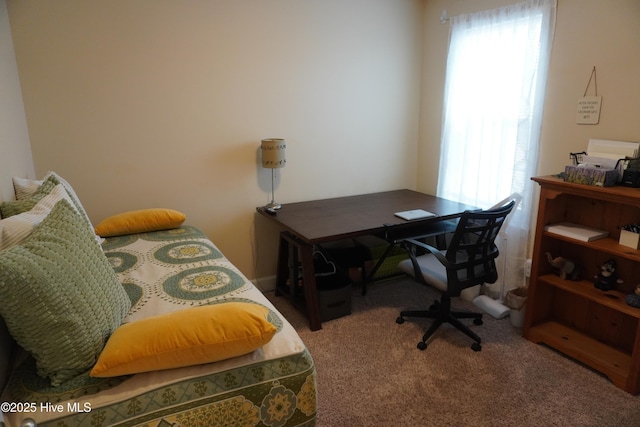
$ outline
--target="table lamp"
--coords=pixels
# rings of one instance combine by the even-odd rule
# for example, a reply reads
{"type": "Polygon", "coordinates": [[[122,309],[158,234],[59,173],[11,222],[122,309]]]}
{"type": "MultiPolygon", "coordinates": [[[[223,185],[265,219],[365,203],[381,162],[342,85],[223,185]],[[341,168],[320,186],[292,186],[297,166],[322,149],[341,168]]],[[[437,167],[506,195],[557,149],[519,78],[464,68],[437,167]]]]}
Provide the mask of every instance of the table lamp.
{"type": "Polygon", "coordinates": [[[271,169],[271,188],[272,198],[270,203],[265,206],[266,209],[277,210],[281,208],[281,205],[275,202],[274,197],[274,183],[275,169],[284,167],[286,163],[285,154],[286,145],[284,139],[274,138],[269,139],[264,139],[261,141],[262,163],[262,167],[271,169]]]}

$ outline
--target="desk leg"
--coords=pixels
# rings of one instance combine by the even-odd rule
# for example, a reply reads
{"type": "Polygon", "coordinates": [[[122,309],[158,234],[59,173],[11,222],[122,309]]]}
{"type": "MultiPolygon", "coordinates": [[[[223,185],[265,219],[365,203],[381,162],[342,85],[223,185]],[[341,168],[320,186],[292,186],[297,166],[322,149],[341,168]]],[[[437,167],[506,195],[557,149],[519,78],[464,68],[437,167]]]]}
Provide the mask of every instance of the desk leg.
{"type": "MultiPolygon", "coordinates": [[[[281,235],[279,244],[278,257],[276,281],[276,296],[285,295],[293,291],[293,287],[289,288],[287,284],[287,280],[290,274],[288,266],[289,266],[289,242],[281,235]],[[285,288],[289,290],[289,292],[284,292],[285,288]]],[[[293,283],[293,278],[290,282],[293,283]]]]}
{"type": "Polygon", "coordinates": [[[315,277],[315,270],[313,262],[313,249],[311,245],[301,244],[299,247],[301,261],[303,273],[303,286],[306,304],[307,316],[309,321],[310,329],[313,331],[321,329],[319,302],[318,294],[315,277]]]}
{"type": "Polygon", "coordinates": [[[293,305],[299,307],[300,300],[297,297],[300,291],[298,287],[299,280],[302,279],[302,290],[304,294],[304,307],[309,323],[310,329],[313,331],[321,329],[320,311],[318,294],[315,277],[315,270],[313,262],[313,246],[304,243],[293,236],[286,232],[282,232],[280,238],[276,284],[276,295],[288,295],[293,305]],[[302,269],[302,277],[300,278],[298,267],[300,262],[302,269]]]}

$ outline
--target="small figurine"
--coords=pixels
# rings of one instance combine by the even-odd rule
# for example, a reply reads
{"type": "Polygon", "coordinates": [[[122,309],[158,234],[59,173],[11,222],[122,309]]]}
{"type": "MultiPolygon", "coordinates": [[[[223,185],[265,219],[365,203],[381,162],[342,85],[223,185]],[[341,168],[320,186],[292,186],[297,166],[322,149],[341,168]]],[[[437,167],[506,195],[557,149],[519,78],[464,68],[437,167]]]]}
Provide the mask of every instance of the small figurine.
{"type": "Polygon", "coordinates": [[[598,274],[594,278],[594,283],[595,287],[603,291],[608,291],[614,288],[616,283],[617,284],[623,283],[623,281],[617,278],[616,269],[616,260],[610,259],[601,266],[598,274]]]}
{"type": "Polygon", "coordinates": [[[640,308],[640,284],[638,285],[637,285],[634,291],[634,294],[630,294],[626,296],[625,300],[628,305],[638,308],[640,308]]]}
{"type": "Polygon", "coordinates": [[[572,261],[563,257],[559,257],[553,258],[551,254],[548,251],[546,254],[548,260],[551,265],[557,269],[557,273],[563,280],[579,280],[579,269],[577,265],[572,261]]]}

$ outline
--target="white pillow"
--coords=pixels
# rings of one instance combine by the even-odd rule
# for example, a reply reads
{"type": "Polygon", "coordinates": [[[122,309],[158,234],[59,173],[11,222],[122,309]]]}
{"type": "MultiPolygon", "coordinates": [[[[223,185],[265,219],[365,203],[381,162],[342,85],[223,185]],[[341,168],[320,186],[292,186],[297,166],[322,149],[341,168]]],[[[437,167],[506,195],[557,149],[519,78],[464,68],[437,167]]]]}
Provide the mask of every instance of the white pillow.
{"type": "Polygon", "coordinates": [[[16,200],[22,200],[28,198],[36,192],[39,187],[43,184],[44,180],[34,180],[23,178],[13,177],[13,183],[15,195],[16,200]]]}
{"type": "MultiPolygon", "coordinates": [[[[38,189],[40,185],[50,177],[54,177],[66,190],[71,198],[70,200],[77,211],[83,216],[93,231],[94,227],[71,184],[54,171],[50,171],[44,176],[43,180],[33,180],[15,177],[13,177],[14,192],[17,200],[28,198],[38,189]]],[[[96,241],[100,244],[105,240],[96,234],[96,241]]]]}
{"type": "Polygon", "coordinates": [[[31,233],[48,215],[53,207],[62,199],[67,200],[72,207],[77,211],[68,193],[62,184],[58,184],[29,211],[0,220],[0,250],[6,249],[19,243],[31,233]]]}

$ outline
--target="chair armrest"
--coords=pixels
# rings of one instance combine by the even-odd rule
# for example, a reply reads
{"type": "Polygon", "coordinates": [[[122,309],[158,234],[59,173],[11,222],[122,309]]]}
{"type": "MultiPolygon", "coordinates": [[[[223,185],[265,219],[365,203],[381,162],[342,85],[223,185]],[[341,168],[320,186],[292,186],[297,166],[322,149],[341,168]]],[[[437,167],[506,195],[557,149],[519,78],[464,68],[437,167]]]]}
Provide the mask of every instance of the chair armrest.
{"type": "MultiPolygon", "coordinates": [[[[402,243],[407,243],[420,248],[424,249],[435,256],[441,264],[443,264],[447,269],[454,265],[443,255],[441,251],[434,247],[421,241],[414,239],[404,239],[402,243]]],[[[406,248],[411,257],[413,262],[415,255],[412,255],[414,252],[409,249],[411,248],[406,248]]]]}

